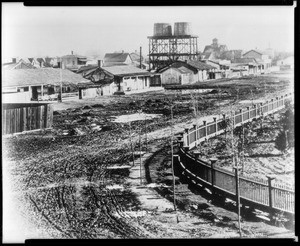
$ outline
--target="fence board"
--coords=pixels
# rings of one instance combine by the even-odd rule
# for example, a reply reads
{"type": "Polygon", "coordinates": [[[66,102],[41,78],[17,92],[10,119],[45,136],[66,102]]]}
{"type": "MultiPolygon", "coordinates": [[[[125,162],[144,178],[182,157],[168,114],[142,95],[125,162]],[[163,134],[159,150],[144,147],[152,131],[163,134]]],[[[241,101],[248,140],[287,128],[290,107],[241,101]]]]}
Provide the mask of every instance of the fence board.
{"type": "Polygon", "coordinates": [[[6,112],[4,111],[2,111],[2,116],[3,114],[2,119],[2,135],[6,134],[5,133],[6,127],[6,112]]]}
{"type": "Polygon", "coordinates": [[[33,104],[3,104],[2,113],[2,133],[3,135],[7,134],[11,134],[19,132],[45,128],[48,125],[50,128],[52,125],[53,117],[50,115],[53,114],[52,106],[47,104],[37,104],[31,103],[33,104]],[[49,108],[49,112],[45,110],[49,108]]]}

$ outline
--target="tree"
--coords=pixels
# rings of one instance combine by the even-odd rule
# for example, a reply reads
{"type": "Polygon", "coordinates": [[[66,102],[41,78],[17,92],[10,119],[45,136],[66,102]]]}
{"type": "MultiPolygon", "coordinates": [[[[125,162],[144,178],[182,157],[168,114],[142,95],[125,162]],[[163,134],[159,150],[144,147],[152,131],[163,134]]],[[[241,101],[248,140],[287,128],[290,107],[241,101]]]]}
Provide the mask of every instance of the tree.
{"type": "Polygon", "coordinates": [[[290,104],[291,103],[287,103],[286,106],[287,110],[283,113],[279,122],[281,126],[282,130],[282,131],[287,132],[287,139],[289,146],[290,147],[294,146],[294,113],[290,104]]]}
{"type": "Polygon", "coordinates": [[[285,151],[286,151],[288,147],[286,135],[287,135],[285,131],[280,131],[275,140],[275,147],[283,153],[285,153],[285,151]]]}

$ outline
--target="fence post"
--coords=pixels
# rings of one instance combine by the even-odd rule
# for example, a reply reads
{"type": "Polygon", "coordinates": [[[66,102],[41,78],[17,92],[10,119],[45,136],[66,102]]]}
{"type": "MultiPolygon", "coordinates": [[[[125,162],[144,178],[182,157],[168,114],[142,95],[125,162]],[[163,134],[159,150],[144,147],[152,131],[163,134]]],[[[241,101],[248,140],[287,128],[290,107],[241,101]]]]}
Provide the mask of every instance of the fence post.
{"type": "Polygon", "coordinates": [[[195,159],[196,160],[198,160],[199,155],[200,157],[200,152],[198,151],[194,151],[195,159]]]}
{"type": "Polygon", "coordinates": [[[240,216],[241,218],[240,211],[240,201],[239,184],[239,171],[241,168],[236,165],[237,166],[234,166],[235,173],[236,189],[236,201],[237,203],[238,217],[239,230],[240,238],[242,236],[241,231],[240,216]]]}
{"type": "Polygon", "coordinates": [[[217,159],[218,158],[213,157],[211,159],[210,157],[211,167],[211,182],[212,192],[212,196],[215,196],[214,181],[214,164],[216,163],[217,159]]]}
{"type": "Polygon", "coordinates": [[[205,128],[205,139],[207,136],[207,125],[205,120],[204,119],[203,124],[205,128]]]}
{"type": "Polygon", "coordinates": [[[189,128],[185,128],[185,131],[187,135],[187,145],[188,147],[190,143],[189,142],[189,128]]]}
{"type": "Polygon", "coordinates": [[[250,107],[248,105],[247,109],[248,113],[248,121],[250,118],[250,107]]]}
{"type": "Polygon", "coordinates": [[[195,143],[196,141],[195,146],[196,147],[198,143],[198,137],[197,124],[193,124],[193,127],[196,133],[195,136],[196,134],[196,140],[195,143]]]}
{"type": "Polygon", "coordinates": [[[263,115],[263,103],[261,101],[260,106],[260,112],[259,112],[262,117],[263,115]]]}
{"type": "Polygon", "coordinates": [[[267,176],[268,180],[268,184],[269,200],[270,214],[270,218],[272,222],[272,216],[273,218],[272,213],[273,204],[272,193],[272,180],[276,178],[272,176],[267,176]]]}
{"type": "Polygon", "coordinates": [[[184,141],[182,140],[178,140],[179,146],[181,149],[183,146],[184,141]]]}
{"type": "Polygon", "coordinates": [[[215,117],[213,117],[214,123],[215,121],[216,130],[215,135],[217,135],[216,132],[218,131],[217,124],[217,118],[215,117]]]}
{"type": "Polygon", "coordinates": [[[253,118],[256,118],[257,112],[257,104],[254,104],[253,107],[255,109],[254,113],[255,111],[254,116],[253,118]]]}
{"type": "Polygon", "coordinates": [[[271,110],[273,113],[274,109],[274,99],[272,97],[271,102],[271,107],[272,105],[271,109],[272,108],[271,110]]]}
{"type": "Polygon", "coordinates": [[[241,108],[239,109],[241,116],[241,122],[243,125],[243,109],[241,108]]]}
{"type": "Polygon", "coordinates": [[[267,107],[267,110],[266,115],[268,115],[269,111],[269,100],[266,100],[265,103],[267,107]]]}

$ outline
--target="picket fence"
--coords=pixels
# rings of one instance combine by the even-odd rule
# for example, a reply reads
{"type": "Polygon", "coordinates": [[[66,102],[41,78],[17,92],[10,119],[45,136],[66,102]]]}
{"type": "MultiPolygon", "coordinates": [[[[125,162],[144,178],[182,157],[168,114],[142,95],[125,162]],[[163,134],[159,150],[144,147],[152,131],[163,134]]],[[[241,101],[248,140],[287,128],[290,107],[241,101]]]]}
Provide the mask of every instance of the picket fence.
{"type": "MultiPolygon", "coordinates": [[[[217,120],[215,117],[213,122],[207,123],[204,121],[202,126],[194,125],[193,129],[186,129],[178,139],[179,145],[179,152],[174,159],[183,174],[193,182],[209,188],[215,193],[219,193],[231,198],[236,199],[237,195],[236,186],[236,178],[235,173],[215,167],[213,163],[209,163],[199,159],[199,154],[191,155],[188,151],[196,146],[201,142],[220,134],[224,133],[225,129],[225,121],[230,117],[236,127],[251,121],[264,115],[275,113],[277,111],[284,109],[286,101],[292,97],[292,92],[263,103],[253,105],[253,107],[249,107],[245,110],[241,109],[230,116],[223,115],[223,119],[217,120]]],[[[273,177],[269,177],[265,180],[259,180],[240,176],[238,181],[240,194],[241,203],[270,211],[281,212],[292,215],[294,214],[295,203],[294,190],[289,187],[276,184],[272,184],[273,177]]]]}

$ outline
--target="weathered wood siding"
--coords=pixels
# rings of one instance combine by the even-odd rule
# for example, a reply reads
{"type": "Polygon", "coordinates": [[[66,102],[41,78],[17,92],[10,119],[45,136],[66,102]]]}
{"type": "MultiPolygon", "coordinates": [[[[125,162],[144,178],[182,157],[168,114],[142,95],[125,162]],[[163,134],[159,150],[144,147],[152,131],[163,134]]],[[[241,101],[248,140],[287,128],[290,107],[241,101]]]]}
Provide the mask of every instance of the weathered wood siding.
{"type": "Polygon", "coordinates": [[[2,108],[2,135],[11,134],[26,131],[41,129],[51,128],[53,123],[53,107],[51,104],[41,103],[3,103],[2,108]]]}

